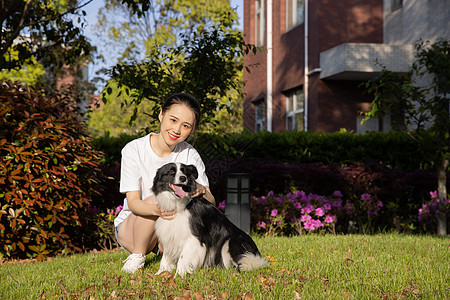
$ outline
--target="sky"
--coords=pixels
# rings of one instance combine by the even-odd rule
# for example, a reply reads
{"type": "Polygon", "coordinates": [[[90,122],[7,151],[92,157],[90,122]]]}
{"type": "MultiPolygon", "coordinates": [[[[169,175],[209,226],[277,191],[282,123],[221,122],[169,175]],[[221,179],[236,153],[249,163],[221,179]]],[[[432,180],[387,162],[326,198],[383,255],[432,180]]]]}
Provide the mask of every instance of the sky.
{"type": "MultiPolygon", "coordinates": [[[[94,0],[83,8],[86,12],[86,19],[87,25],[84,30],[85,36],[89,38],[90,42],[98,48],[101,49],[101,45],[98,45],[94,42],[99,39],[96,37],[95,26],[97,22],[97,16],[99,8],[103,6],[103,0],[94,0]]],[[[89,64],[89,81],[95,76],[95,72],[100,69],[106,67],[111,67],[115,65],[115,59],[112,57],[105,56],[105,63],[98,62],[95,64],[89,64]]],[[[236,10],[238,14],[240,27],[243,28],[243,0],[230,0],[230,5],[236,10]]],[[[106,51],[104,54],[102,55],[107,55],[106,51]]]]}

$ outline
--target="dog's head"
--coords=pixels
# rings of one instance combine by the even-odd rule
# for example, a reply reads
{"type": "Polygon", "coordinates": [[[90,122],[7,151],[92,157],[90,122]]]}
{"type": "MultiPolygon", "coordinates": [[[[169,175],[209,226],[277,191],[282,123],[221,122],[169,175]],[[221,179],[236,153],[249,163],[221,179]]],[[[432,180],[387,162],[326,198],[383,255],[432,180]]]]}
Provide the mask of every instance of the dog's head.
{"type": "Polygon", "coordinates": [[[174,193],[177,197],[182,198],[189,195],[196,190],[196,183],[195,181],[198,176],[198,171],[194,165],[187,165],[180,163],[168,163],[157,170],[157,172],[153,182],[153,187],[152,189],[156,196],[163,191],[170,191],[174,193]]]}

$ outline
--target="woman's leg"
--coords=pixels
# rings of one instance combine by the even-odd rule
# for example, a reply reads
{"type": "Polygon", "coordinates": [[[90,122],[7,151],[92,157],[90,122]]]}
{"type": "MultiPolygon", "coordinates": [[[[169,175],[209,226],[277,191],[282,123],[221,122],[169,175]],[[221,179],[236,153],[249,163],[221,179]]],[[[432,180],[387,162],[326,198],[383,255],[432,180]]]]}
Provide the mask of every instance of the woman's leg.
{"type": "Polygon", "coordinates": [[[140,253],[144,255],[148,253],[156,246],[157,240],[155,229],[156,218],[154,219],[145,218],[131,214],[122,222],[119,228],[118,237],[120,244],[131,253],[140,253]]]}

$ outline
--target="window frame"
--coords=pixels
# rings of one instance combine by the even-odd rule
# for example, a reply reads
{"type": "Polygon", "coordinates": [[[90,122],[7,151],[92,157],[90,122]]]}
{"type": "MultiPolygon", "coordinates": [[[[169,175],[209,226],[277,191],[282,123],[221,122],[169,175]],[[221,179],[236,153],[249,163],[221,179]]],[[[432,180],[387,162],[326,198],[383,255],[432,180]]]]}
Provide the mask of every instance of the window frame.
{"type": "Polygon", "coordinates": [[[254,107],[255,121],[255,132],[264,131],[266,128],[266,111],[267,113],[266,103],[264,99],[260,99],[253,102],[254,107]]]}
{"type": "Polygon", "coordinates": [[[286,31],[288,31],[304,23],[304,0],[286,0],[286,31]],[[301,20],[298,20],[298,11],[299,7],[303,8],[302,9],[302,13],[301,20]],[[299,6],[298,7],[298,2],[301,2],[301,6],[299,6]]]}
{"type": "Polygon", "coordinates": [[[402,8],[403,6],[403,0],[391,0],[391,12],[393,12],[402,8]]]}
{"type": "Polygon", "coordinates": [[[293,130],[304,131],[305,129],[304,123],[305,105],[305,100],[304,95],[303,86],[301,86],[285,92],[284,93],[285,97],[286,119],[285,127],[287,131],[295,131],[293,130]],[[299,115],[301,121],[300,126],[297,124],[299,115]],[[299,98],[302,105],[298,105],[299,98]],[[292,102],[290,101],[292,97],[292,102]]]}
{"type": "Polygon", "coordinates": [[[263,46],[265,43],[265,1],[267,0],[255,0],[255,45],[258,46],[263,46]]]}

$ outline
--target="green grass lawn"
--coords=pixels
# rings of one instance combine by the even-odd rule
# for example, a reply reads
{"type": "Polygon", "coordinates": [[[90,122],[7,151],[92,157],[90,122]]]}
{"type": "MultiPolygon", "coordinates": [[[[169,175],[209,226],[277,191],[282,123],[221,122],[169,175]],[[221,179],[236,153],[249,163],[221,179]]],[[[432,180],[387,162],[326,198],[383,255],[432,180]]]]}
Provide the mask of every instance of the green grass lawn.
{"type": "Polygon", "coordinates": [[[271,261],[268,267],[247,273],[239,273],[235,270],[214,269],[210,270],[199,270],[185,278],[175,277],[171,274],[153,275],[159,268],[159,258],[149,255],[142,273],[131,275],[121,272],[122,261],[128,256],[125,251],[115,251],[53,258],[45,262],[7,263],[0,265],[0,299],[186,299],[417,299],[450,299],[450,239],[445,237],[384,234],[371,236],[357,235],[312,235],[274,238],[254,237],[263,256],[268,257],[271,261]]]}

